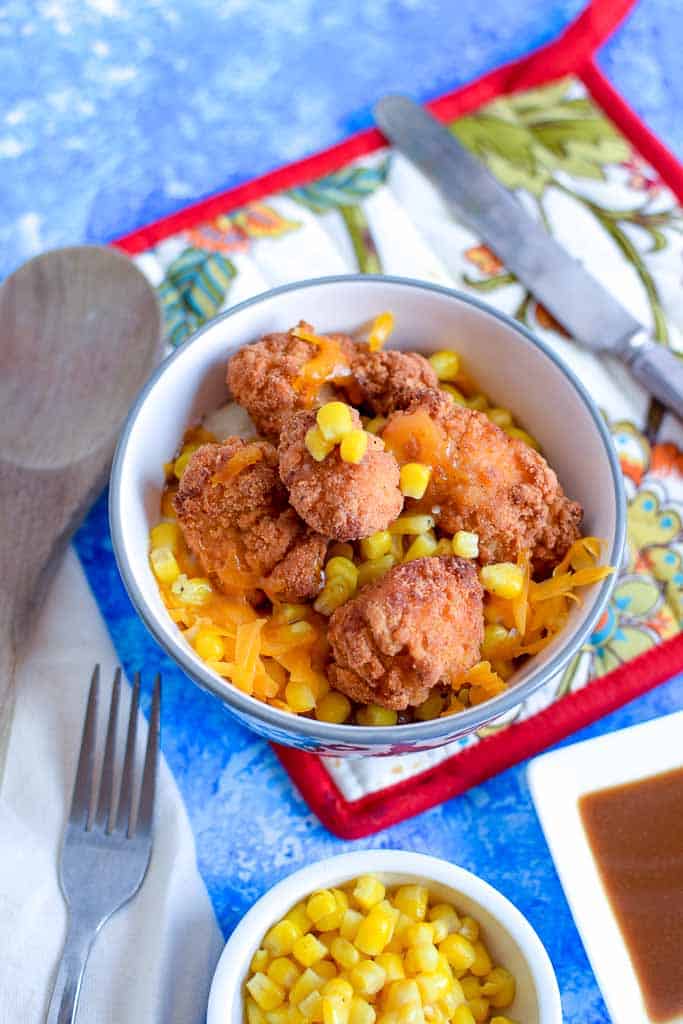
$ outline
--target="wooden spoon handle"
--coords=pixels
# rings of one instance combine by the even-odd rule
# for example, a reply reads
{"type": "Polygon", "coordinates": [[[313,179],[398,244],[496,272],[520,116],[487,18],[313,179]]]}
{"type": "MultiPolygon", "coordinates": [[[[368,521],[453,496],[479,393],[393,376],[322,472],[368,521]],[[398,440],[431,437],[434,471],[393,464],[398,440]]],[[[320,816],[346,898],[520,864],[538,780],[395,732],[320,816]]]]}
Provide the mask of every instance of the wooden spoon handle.
{"type": "Polygon", "coordinates": [[[0,789],[2,784],[12,721],[14,709],[16,653],[13,623],[10,615],[6,614],[10,602],[3,601],[0,610],[0,789]]]}

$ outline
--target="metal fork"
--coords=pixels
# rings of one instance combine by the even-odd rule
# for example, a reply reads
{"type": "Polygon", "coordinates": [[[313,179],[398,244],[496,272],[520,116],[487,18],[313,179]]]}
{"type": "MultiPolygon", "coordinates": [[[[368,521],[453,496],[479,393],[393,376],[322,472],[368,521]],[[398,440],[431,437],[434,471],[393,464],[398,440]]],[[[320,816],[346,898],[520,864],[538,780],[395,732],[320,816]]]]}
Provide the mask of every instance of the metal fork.
{"type": "Polygon", "coordinates": [[[45,1024],[71,1024],[75,1021],[83,974],[92,945],[103,924],[137,893],[145,877],[151,856],[160,724],[161,680],[156,675],[137,814],[133,807],[133,794],[140,768],[136,763],[136,736],[140,683],[139,672],[134,678],[124,759],[117,807],[115,773],[116,728],[121,682],[121,669],[115,672],[100,783],[95,810],[91,813],[95,797],[95,754],[97,713],[100,669],[97,665],[92,677],[70,814],[63,842],[60,863],[60,885],[69,910],[67,934],[45,1024]]]}

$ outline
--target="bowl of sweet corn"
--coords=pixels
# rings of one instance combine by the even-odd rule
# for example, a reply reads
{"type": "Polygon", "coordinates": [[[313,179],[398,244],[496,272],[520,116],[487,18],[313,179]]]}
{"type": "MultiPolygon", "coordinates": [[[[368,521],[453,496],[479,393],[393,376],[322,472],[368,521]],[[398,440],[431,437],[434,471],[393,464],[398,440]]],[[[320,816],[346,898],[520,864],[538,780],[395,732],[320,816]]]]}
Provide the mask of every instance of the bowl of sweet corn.
{"type": "Polygon", "coordinates": [[[218,963],[210,995],[206,1024],[561,1024],[560,998],[552,965],[540,940],[528,921],[503,895],[472,873],[440,859],[410,852],[384,850],[345,854],[311,865],[280,882],[256,903],[232,934],[218,963]]]}
{"type": "MultiPolygon", "coordinates": [[[[162,364],[143,390],[128,419],[115,456],[110,488],[110,521],[114,549],[123,580],[142,619],[164,648],[193,681],[213,693],[246,725],[277,743],[339,756],[400,753],[438,747],[493,722],[516,717],[525,701],[578,654],[605,609],[614,577],[602,578],[621,562],[625,532],[623,481],[607,428],[585,388],[554,352],[517,322],[470,297],[445,288],[409,280],[351,275],[287,285],[241,304],[205,326],[162,364]],[[246,344],[303,319],[326,331],[351,330],[371,322],[379,338],[393,321],[391,348],[420,352],[429,358],[441,386],[456,401],[481,411],[505,432],[541,448],[569,494],[584,506],[583,535],[547,582],[529,584],[528,565],[505,563],[484,566],[479,576],[494,615],[486,620],[480,661],[466,674],[461,690],[446,697],[434,692],[408,716],[375,704],[356,706],[330,685],[316,653],[325,648],[325,623],[338,606],[397,564],[434,555],[452,554],[476,560],[479,536],[464,529],[440,539],[431,514],[406,510],[388,526],[354,544],[330,544],[324,567],[324,587],[311,605],[282,603],[267,614],[217,593],[210,580],[195,571],[174,516],[172,497],[194,451],[205,442],[240,432],[241,423],[215,425],[215,416],[229,400],[225,379],[226,360],[246,344]],[[534,601],[543,602],[543,640],[525,644],[524,628],[518,630],[522,660],[511,660],[510,636],[534,601]],[[478,393],[464,397],[458,387],[463,366],[478,393]]],[[[362,461],[370,438],[382,425],[370,419],[357,428],[343,402],[324,403],[305,439],[308,453],[320,462],[335,448],[346,463],[362,461]]],[[[421,498],[429,482],[429,466],[403,459],[399,487],[406,501],[421,498]]],[[[248,444],[237,459],[246,465],[259,455],[248,444]]],[[[384,442],[399,445],[407,440],[383,432],[384,442]]]]}

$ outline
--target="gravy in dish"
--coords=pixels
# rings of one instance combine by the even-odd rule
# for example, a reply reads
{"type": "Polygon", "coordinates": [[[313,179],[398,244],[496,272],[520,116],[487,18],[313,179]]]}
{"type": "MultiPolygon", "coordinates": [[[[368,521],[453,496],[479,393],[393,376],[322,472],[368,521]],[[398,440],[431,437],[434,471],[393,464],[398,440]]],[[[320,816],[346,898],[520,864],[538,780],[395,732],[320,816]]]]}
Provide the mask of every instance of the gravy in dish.
{"type": "Polygon", "coordinates": [[[579,800],[580,815],[604,886],[631,958],[649,1017],[655,1022],[671,1021],[683,1013],[683,767],[630,783],[588,793],[579,800]]]}

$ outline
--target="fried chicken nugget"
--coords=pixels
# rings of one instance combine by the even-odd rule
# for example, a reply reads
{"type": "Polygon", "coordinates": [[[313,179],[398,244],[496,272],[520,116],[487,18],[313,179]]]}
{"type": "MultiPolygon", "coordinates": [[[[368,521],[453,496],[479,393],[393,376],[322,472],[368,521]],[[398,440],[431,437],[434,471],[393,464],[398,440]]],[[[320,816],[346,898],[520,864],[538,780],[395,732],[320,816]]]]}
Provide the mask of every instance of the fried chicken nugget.
{"type": "Polygon", "coordinates": [[[299,329],[313,335],[315,329],[303,321],[286,333],[266,334],[258,341],[242,348],[227,362],[227,384],[235,400],[248,411],[260,434],[277,440],[284,419],[291,411],[314,407],[329,398],[329,387],[325,388],[325,381],[348,372],[348,367],[355,345],[348,336],[339,334],[326,335],[328,346],[326,356],[330,366],[320,368],[322,372],[318,398],[315,385],[311,388],[302,385],[302,369],[320,355],[316,344],[295,336],[294,331],[299,329]]]}
{"type": "Polygon", "coordinates": [[[227,592],[262,589],[270,596],[285,601],[297,602],[315,597],[322,586],[322,570],[329,539],[310,529],[289,505],[286,491],[279,478],[277,454],[273,446],[265,441],[247,442],[237,436],[218,443],[205,444],[191,456],[174,500],[178,521],[188,546],[197,557],[205,573],[227,592]]]}
{"type": "MultiPolygon", "coordinates": [[[[361,462],[356,465],[343,461],[336,447],[320,462],[315,461],[306,447],[305,441],[308,430],[316,424],[315,412],[297,412],[289,416],[282,428],[279,446],[280,477],[288,490],[290,502],[304,521],[313,529],[338,541],[356,540],[386,528],[401,512],[403,497],[399,488],[399,466],[394,456],[384,450],[383,441],[372,435],[368,435],[368,448],[361,462]]],[[[361,428],[361,420],[356,410],[350,409],[354,427],[361,428]]]]}
{"type": "Polygon", "coordinates": [[[339,607],[331,616],[328,634],[334,659],[327,672],[332,685],[355,701],[376,704],[398,710],[421,704],[438,682],[454,683],[479,660],[483,633],[483,593],[476,567],[472,562],[452,556],[417,559],[394,567],[376,582],[363,588],[358,596],[339,607]]]}
{"type": "MultiPolygon", "coordinates": [[[[389,421],[383,435],[391,446],[392,425],[420,410],[427,413],[440,431],[448,456],[445,463],[434,469],[431,482],[422,504],[438,508],[438,524],[445,532],[470,531],[479,535],[479,559],[482,564],[515,560],[522,551],[530,552],[534,573],[540,576],[548,575],[578,537],[583,512],[580,505],[566,497],[555,473],[542,456],[519,439],[509,437],[482,413],[458,405],[442,392],[428,390],[416,397],[405,413],[398,412],[389,421]]],[[[420,460],[419,444],[416,440],[415,459],[420,460]]]]}
{"type": "Polygon", "coordinates": [[[394,350],[372,351],[359,347],[351,361],[351,378],[344,384],[353,404],[369,406],[376,414],[385,416],[408,405],[416,393],[427,387],[435,389],[438,385],[438,378],[428,360],[418,353],[394,350]]]}

